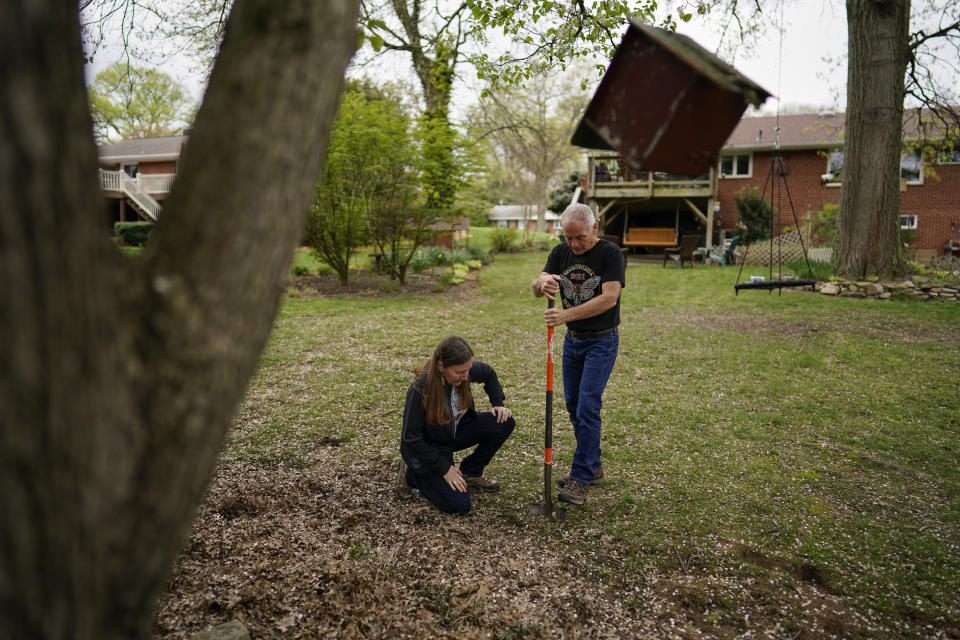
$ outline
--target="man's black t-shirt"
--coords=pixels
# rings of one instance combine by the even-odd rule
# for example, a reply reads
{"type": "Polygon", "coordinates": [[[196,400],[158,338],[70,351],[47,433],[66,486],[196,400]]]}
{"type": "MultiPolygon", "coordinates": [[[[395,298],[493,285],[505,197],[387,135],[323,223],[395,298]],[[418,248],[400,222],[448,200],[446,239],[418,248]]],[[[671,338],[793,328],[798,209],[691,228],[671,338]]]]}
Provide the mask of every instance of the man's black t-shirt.
{"type": "MultiPolygon", "coordinates": [[[[559,294],[564,309],[577,306],[599,295],[605,282],[618,281],[625,287],[625,264],[622,250],[614,244],[599,237],[593,248],[577,257],[565,242],[553,248],[543,269],[545,273],[556,274],[562,277],[559,294]]],[[[619,326],[620,299],[619,295],[615,306],[599,315],[567,323],[568,328],[577,331],[597,331],[619,326]]]]}

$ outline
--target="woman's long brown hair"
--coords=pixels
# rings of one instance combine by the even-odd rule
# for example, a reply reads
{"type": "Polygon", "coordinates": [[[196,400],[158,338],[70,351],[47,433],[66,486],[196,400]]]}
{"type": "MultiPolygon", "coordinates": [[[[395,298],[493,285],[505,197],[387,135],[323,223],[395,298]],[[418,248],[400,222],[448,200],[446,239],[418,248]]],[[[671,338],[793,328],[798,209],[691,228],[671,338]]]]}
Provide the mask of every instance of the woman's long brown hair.
{"type": "MultiPolygon", "coordinates": [[[[429,425],[447,425],[451,418],[445,390],[445,381],[437,365],[440,361],[445,368],[464,364],[475,356],[464,338],[454,335],[446,338],[437,345],[432,356],[416,372],[418,376],[425,376],[425,386],[423,394],[423,405],[429,425]]],[[[469,379],[458,385],[459,403],[458,409],[464,410],[470,406],[472,400],[469,379]]]]}

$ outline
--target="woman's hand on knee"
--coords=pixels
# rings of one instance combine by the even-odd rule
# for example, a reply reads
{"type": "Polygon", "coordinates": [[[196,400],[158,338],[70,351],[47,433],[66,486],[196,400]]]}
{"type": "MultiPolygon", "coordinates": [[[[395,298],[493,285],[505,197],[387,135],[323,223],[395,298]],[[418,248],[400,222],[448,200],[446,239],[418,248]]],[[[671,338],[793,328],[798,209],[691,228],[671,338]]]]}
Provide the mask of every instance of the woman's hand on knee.
{"type": "Polygon", "coordinates": [[[498,423],[502,423],[509,419],[512,415],[511,411],[505,407],[501,406],[496,406],[498,407],[493,407],[491,411],[495,418],[498,423]]]}
{"type": "Polygon", "coordinates": [[[458,468],[452,465],[450,467],[443,477],[452,490],[463,492],[468,492],[467,484],[458,468]]]}

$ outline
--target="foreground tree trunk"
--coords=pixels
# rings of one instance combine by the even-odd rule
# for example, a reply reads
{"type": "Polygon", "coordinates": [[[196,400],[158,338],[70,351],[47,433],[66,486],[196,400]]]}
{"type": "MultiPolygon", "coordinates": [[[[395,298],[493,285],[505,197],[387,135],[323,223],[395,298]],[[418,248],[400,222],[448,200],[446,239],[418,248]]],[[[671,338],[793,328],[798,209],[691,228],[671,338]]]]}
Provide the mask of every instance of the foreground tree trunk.
{"type": "Polygon", "coordinates": [[[85,93],[76,1],[17,0],[0,4],[0,138],[0,376],[0,635],[11,638],[129,639],[149,637],[150,615],[204,492],[224,436],[267,339],[321,162],[347,63],[356,43],[356,0],[238,0],[175,186],[146,252],[136,261],[119,254],[102,222],[103,206],[96,182],[96,157],[85,93]]]}
{"type": "Polygon", "coordinates": [[[847,0],[849,55],[843,174],[838,220],[837,273],[847,278],[860,279],[868,275],[891,276],[902,272],[903,261],[899,230],[900,196],[899,187],[905,71],[908,59],[909,0],[847,0]]]}

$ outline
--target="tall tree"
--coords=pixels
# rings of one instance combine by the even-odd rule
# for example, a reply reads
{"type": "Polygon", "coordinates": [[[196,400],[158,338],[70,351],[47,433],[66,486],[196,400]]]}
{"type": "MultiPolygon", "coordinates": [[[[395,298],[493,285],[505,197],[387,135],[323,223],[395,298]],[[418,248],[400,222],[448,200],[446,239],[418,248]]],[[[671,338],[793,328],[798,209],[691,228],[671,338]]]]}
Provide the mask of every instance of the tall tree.
{"type": "Polygon", "coordinates": [[[128,639],[149,637],[151,613],[208,483],[221,443],[267,339],[318,174],[346,64],[356,44],[357,5],[353,0],[236,0],[208,90],[163,217],[142,257],[133,260],[118,253],[100,224],[101,197],[95,180],[96,156],[84,84],[77,4],[52,0],[17,0],[0,4],[0,74],[11,91],[0,92],[0,279],[3,283],[0,324],[0,544],[0,629],[10,638],[128,639]]]}
{"type": "Polygon", "coordinates": [[[847,110],[844,137],[844,178],[840,194],[837,246],[837,273],[848,277],[859,278],[874,274],[888,276],[901,272],[903,267],[899,236],[899,208],[900,162],[903,134],[904,79],[908,62],[909,0],[847,0],[848,48],[847,110]]]}
{"type": "Polygon", "coordinates": [[[523,194],[515,193],[514,197],[522,197],[518,204],[534,206],[537,213],[537,229],[543,231],[549,188],[558,184],[570,169],[577,150],[569,141],[586,106],[588,96],[571,76],[558,79],[539,73],[521,85],[504,86],[489,93],[474,110],[471,122],[490,138],[494,159],[508,160],[515,172],[516,186],[523,185],[523,194]]]}
{"type": "Polygon", "coordinates": [[[171,135],[191,122],[195,107],[185,88],[165,72],[118,62],[99,72],[89,87],[90,106],[97,134],[103,138],[117,138],[121,139],[171,135]]]}

